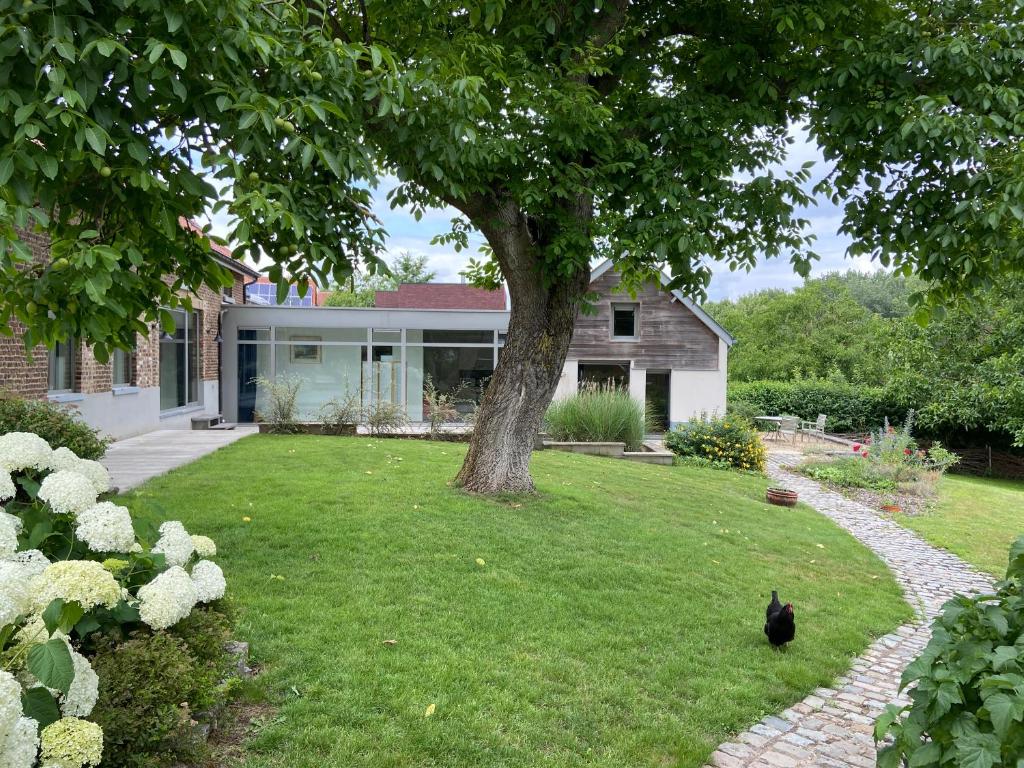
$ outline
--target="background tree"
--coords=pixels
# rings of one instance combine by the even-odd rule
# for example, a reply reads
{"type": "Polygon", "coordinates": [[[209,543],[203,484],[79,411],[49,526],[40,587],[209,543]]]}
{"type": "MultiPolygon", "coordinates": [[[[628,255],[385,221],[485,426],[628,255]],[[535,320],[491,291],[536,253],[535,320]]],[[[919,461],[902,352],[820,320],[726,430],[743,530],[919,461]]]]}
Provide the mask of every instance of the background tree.
{"type": "Polygon", "coordinates": [[[505,278],[512,298],[511,326],[457,481],[472,491],[530,490],[529,448],[558,379],[595,257],[611,257],[630,285],[666,264],[675,286],[700,296],[711,274],[708,259],[747,269],[760,256],[787,256],[805,274],[811,258],[798,207],[809,202],[807,169],[780,174],[792,123],[806,121],[834,169],[819,188],[846,202],[843,229],[854,237],[854,248],[902,271],[922,273],[939,299],[988,285],[1002,271],[1021,269],[1021,188],[1022,6],[1019,0],[837,0],[648,2],[381,0],[331,5],[216,0],[188,6],[189,19],[155,0],[116,0],[93,7],[83,0],[22,5],[0,0],[0,83],[0,170],[6,227],[0,274],[6,302],[47,342],[72,332],[101,343],[127,343],[139,316],[175,299],[159,283],[164,272],[182,275],[171,291],[217,274],[175,229],[175,217],[218,199],[237,217],[231,238],[274,259],[269,275],[347,279],[355,259],[376,262],[381,234],[368,214],[365,180],[384,169],[401,179],[391,201],[414,210],[447,203],[462,212],[445,241],[465,247],[471,228],[485,235],[490,255],[475,273],[482,279],[505,278]],[[27,268],[14,228],[33,220],[56,236],[54,266],[27,268]],[[197,158],[232,195],[220,192],[188,164],[197,158]],[[69,309],[68,317],[51,317],[40,307],[69,309]],[[179,142],[168,152],[164,132],[179,142]]]}
{"type": "MultiPolygon", "coordinates": [[[[704,308],[739,341],[729,353],[729,376],[731,381],[786,380],[794,378],[840,378],[844,381],[883,384],[888,373],[885,359],[891,323],[850,295],[848,276],[829,275],[808,281],[792,291],[766,290],[749,294],[735,300],[707,303],[704,308]]],[[[876,294],[882,293],[883,282],[878,281],[876,294]]],[[[900,278],[890,277],[891,283],[900,284],[900,278]]],[[[865,298],[873,303],[874,295],[865,298]]]]}
{"type": "Polygon", "coordinates": [[[428,268],[428,257],[424,255],[414,256],[406,250],[398,254],[393,264],[387,265],[388,273],[380,272],[370,275],[357,272],[343,285],[334,284],[330,287],[331,292],[322,305],[332,307],[374,307],[375,292],[379,290],[395,290],[401,283],[427,283],[435,280],[436,272],[428,268]]]}

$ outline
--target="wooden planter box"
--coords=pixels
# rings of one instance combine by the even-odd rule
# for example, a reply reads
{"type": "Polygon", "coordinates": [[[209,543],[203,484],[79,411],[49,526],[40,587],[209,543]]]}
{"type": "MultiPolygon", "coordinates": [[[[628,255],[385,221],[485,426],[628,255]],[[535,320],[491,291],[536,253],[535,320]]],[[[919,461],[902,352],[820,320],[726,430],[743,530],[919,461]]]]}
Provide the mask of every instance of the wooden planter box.
{"type": "Polygon", "coordinates": [[[771,504],[788,507],[793,507],[797,503],[798,497],[798,493],[792,490],[777,488],[770,488],[766,490],[766,500],[771,504]]]}

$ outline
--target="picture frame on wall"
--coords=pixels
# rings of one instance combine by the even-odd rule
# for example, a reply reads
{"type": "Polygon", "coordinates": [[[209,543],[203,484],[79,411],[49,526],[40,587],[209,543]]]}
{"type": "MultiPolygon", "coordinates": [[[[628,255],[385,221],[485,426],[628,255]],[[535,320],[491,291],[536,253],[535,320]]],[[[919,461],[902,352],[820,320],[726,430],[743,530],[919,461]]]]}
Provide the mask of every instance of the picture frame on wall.
{"type": "Polygon", "coordinates": [[[308,364],[318,364],[322,362],[322,336],[292,336],[290,340],[293,342],[303,342],[291,344],[289,358],[291,363],[308,364]]]}

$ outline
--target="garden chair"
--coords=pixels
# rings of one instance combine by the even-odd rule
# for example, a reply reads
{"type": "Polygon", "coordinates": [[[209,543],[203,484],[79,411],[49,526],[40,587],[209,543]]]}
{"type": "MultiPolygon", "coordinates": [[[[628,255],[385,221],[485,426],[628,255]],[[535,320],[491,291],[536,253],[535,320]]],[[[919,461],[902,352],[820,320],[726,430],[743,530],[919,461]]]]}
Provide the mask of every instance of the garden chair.
{"type": "Polygon", "coordinates": [[[782,415],[779,423],[778,436],[779,440],[787,438],[787,433],[790,440],[795,441],[796,435],[798,428],[799,421],[798,417],[792,416],[788,416],[782,415]]]}
{"type": "Polygon", "coordinates": [[[825,425],[827,417],[825,414],[819,414],[815,421],[801,420],[799,428],[801,435],[809,435],[824,438],[825,434],[825,425]]]}

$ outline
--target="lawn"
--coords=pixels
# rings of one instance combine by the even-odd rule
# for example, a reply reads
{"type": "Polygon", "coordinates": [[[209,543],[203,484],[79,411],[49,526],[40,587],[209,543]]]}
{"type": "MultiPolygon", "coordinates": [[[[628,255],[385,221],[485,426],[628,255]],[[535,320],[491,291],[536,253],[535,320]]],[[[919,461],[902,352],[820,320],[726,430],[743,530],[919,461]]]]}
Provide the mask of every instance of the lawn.
{"type": "Polygon", "coordinates": [[[1000,577],[1005,576],[1009,548],[1012,542],[1024,532],[1024,482],[952,475],[945,475],[940,482],[937,499],[933,509],[923,515],[912,517],[898,516],[899,522],[918,533],[933,544],[951,551],[982,570],[1000,577]]]}
{"type": "Polygon", "coordinates": [[[213,536],[239,615],[237,634],[249,641],[276,711],[248,746],[244,764],[250,768],[322,766],[488,768],[496,766],[700,766],[718,742],[840,675],[872,638],[891,629],[911,615],[889,573],[867,549],[809,508],[783,509],[762,503],[765,479],[714,470],[653,466],[548,451],[534,457],[537,496],[490,501],[449,488],[465,449],[457,444],[354,438],[254,436],[150,483],[125,498],[135,512],[181,519],[192,532],[213,536]],[[762,633],[763,611],[773,587],[797,606],[798,638],[786,653],[772,651],[762,633]]]}

